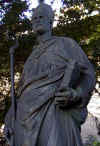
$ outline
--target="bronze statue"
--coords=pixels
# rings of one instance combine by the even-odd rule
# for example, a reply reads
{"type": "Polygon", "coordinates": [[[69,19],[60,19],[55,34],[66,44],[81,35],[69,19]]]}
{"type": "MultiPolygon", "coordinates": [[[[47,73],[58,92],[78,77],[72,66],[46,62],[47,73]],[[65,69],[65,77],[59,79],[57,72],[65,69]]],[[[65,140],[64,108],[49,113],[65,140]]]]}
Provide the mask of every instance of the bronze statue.
{"type": "Polygon", "coordinates": [[[34,11],[32,19],[33,29],[37,35],[37,40],[39,44],[35,48],[25,63],[23,71],[19,85],[19,88],[17,92],[18,100],[17,99],[16,114],[15,127],[12,133],[12,109],[10,109],[6,116],[5,121],[5,127],[8,140],[11,142],[11,137],[14,132],[14,136],[15,146],[76,146],[82,146],[81,135],[80,137],[81,128],[81,124],[85,121],[87,114],[87,105],[88,103],[95,85],[95,75],[92,66],[84,53],[78,44],[73,40],[69,38],[52,36],[51,31],[54,17],[54,13],[49,5],[42,3],[41,2],[37,8],[34,11]]]}

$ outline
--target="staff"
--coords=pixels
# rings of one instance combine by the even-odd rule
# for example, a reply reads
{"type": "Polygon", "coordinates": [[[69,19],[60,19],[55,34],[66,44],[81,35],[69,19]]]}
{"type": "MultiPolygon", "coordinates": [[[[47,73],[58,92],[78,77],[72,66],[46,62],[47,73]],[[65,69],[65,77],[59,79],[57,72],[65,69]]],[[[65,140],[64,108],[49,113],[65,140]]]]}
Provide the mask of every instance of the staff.
{"type": "Polygon", "coordinates": [[[14,129],[15,125],[16,113],[16,102],[14,90],[15,90],[14,87],[14,54],[16,47],[17,49],[19,45],[18,40],[16,40],[16,44],[10,48],[10,52],[9,50],[10,56],[10,65],[11,79],[11,102],[12,106],[11,104],[12,108],[12,127],[13,131],[11,139],[11,146],[15,146],[14,139],[14,129]]]}

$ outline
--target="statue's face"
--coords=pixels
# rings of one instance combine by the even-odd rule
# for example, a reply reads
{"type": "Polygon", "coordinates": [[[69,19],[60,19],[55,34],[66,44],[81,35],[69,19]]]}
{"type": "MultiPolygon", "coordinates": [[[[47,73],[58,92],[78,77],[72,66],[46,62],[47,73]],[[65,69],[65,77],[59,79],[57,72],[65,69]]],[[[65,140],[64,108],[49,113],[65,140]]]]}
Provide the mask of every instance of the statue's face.
{"type": "Polygon", "coordinates": [[[33,29],[36,33],[41,35],[49,31],[50,31],[51,27],[50,20],[48,16],[45,12],[45,9],[44,11],[42,10],[38,11],[40,10],[36,10],[34,13],[33,17],[32,18],[33,29]]]}

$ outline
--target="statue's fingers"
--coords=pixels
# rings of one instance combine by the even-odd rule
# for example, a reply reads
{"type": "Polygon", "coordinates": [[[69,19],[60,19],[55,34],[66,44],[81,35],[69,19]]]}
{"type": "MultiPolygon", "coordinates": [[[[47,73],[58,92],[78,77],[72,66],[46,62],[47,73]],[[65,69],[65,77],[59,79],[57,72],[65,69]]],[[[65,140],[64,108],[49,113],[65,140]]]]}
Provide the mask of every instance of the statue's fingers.
{"type": "Polygon", "coordinates": [[[64,102],[59,102],[55,101],[55,105],[61,106],[65,106],[67,104],[64,102]]]}
{"type": "Polygon", "coordinates": [[[60,102],[56,102],[58,101],[54,102],[57,104],[55,105],[65,105],[66,103],[64,101],[60,102]]]}
{"type": "Polygon", "coordinates": [[[57,92],[55,95],[55,96],[60,97],[70,96],[70,92],[66,91],[67,92],[57,92]]]}
{"type": "Polygon", "coordinates": [[[55,101],[60,102],[65,102],[67,100],[66,97],[59,97],[57,98],[56,96],[55,101]]]}
{"type": "Polygon", "coordinates": [[[56,105],[60,103],[64,103],[64,101],[60,100],[60,101],[56,99],[55,98],[55,103],[56,105]]]}
{"type": "Polygon", "coordinates": [[[60,97],[62,96],[62,93],[61,92],[57,92],[56,94],[55,92],[55,96],[60,97]]]}
{"type": "Polygon", "coordinates": [[[56,99],[55,102],[56,105],[60,105],[60,104],[64,105],[68,103],[69,102],[65,99],[60,100],[56,99]]]}
{"type": "Polygon", "coordinates": [[[58,104],[59,108],[63,108],[67,106],[67,104],[65,103],[61,104],[58,104]]]}

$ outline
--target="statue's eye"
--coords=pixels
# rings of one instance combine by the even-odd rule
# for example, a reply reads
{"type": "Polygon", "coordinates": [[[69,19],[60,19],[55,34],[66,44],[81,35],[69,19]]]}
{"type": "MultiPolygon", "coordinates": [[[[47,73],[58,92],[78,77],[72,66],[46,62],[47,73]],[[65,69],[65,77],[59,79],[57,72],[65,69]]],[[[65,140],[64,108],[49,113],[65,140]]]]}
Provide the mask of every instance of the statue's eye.
{"type": "Polygon", "coordinates": [[[40,19],[44,17],[43,16],[39,16],[40,19]]]}
{"type": "Polygon", "coordinates": [[[35,20],[37,20],[37,17],[32,18],[35,20]]]}

